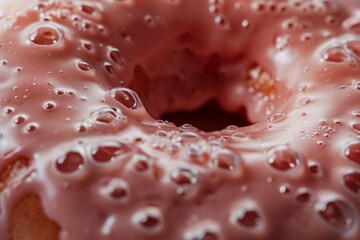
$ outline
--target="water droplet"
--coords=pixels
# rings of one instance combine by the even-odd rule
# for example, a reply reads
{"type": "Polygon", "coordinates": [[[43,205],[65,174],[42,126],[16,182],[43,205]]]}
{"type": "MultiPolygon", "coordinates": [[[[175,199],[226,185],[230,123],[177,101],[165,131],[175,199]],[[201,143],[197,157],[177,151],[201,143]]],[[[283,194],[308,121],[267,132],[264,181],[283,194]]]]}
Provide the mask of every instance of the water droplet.
{"type": "Polygon", "coordinates": [[[122,112],[118,109],[109,107],[105,107],[91,114],[91,118],[96,125],[104,125],[117,124],[124,121],[125,120],[125,116],[120,113],[122,112]]]}
{"type": "Polygon", "coordinates": [[[227,27],[228,25],[228,23],[224,16],[219,15],[217,16],[216,16],[214,20],[216,24],[222,27],[227,27]]]}
{"type": "Polygon", "coordinates": [[[308,164],[308,168],[311,174],[312,173],[314,175],[319,175],[321,172],[321,168],[319,164],[315,162],[309,162],[308,164]]]}
{"type": "Polygon", "coordinates": [[[79,6],[80,11],[81,11],[85,13],[90,15],[94,14],[96,10],[94,6],[87,4],[83,4],[79,6]]]}
{"type": "Polygon", "coordinates": [[[150,26],[152,27],[156,25],[155,19],[150,15],[145,15],[144,18],[145,23],[150,26]]]}
{"type": "Polygon", "coordinates": [[[183,131],[185,132],[181,132],[180,135],[183,139],[190,140],[195,140],[199,138],[199,135],[196,133],[192,131],[183,131]]]}
{"type": "Polygon", "coordinates": [[[272,123],[277,123],[282,121],[286,118],[286,114],[281,112],[277,113],[275,113],[271,115],[268,119],[269,122],[272,123]]]}
{"type": "Polygon", "coordinates": [[[360,142],[354,142],[350,144],[349,144],[345,150],[345,156],[350,160],[356,163],[360,164],[360,142]]]}
{"type": "Polygon", "coordinates": [[[126,107],[131,110],[138,110],[142,108],[144,106],[143,105],[137,93],[130,89],[121,87],[119,88],[115,88],[110,91],[111,96],[120,103],[126,107]]]}
{"type": "Polygon", "coordinates": [[[25,122],[26,121],[26,117],[21,115],[20,116],[16,116],[13,121],[16,125],[19,125],[25,122]]]}
{"type": "Polygon", "coordinates": [[[352,171],[348,171],[345,175],[344,173],[343,179],[345,186],[352,191],[357,194],[359,194],[360,192],[360,173],[358,172],[352,171]]]}
{"type": "Polygon", "coordinates": [[[74,172],[83,168],[84,160],[82,154],[81,154],[77,151],[70,151],[68,152],[62,156],[56,159],[56,167],[60,172],[65,173],[70,173],[74,172]]]}
{"type": "Polygon", "coordinates": [[[116,49],[111,49],[109,53],[110,59],[116,63],[117,64],[121,66],[124,66],[125,65],[124,58],[122,58],[120,51],[116,49]]]}
{"type": "Polygon", "coordinates": [[[123,144],[114,142],[109,142],[107,143],[103,143],[97,146],[92,146],[90,149],[90,153],[91,155],[93,160],[100,163],[114,162],[122,156],[128,151],[127,147],[123,144]]]}
{"type": "Polygon", "coordinates": [[[53,45],[60,41],[61,37],[61,32],[58,27],[48,24],[42,24],[44,25],[39,25],[31,29],[28,36],[30,41],[34,44],[36,45],[45,46],[53,45]]]}
{"type": "Polygon", "coordinates": [[[211,230],[205,229],[200,229],[195,232],[191,233],[187,233],[185,237],[185,240],[219,240],[219,239],[216,233],[209,231],[211,230]]]}
{"type": "Polygon", "coordinates": [[[288,184],[284,184],[280,186],[279,191],[280,193],[285,194],[289,194],[291,192],[291,188],[288,184]]]}
{"type": "Polygon", "coordinates": [[[352,125],[352,128],[360,132],[360,123],[356,123],[352,125]]]}
{"type": "Polygon", "coordinates": [[[78,61],[77,63],[77,67],[81,70],[86,72],[91,71],[93,70],[92,66],[88,63],[83,61],[78,61]]]}
{"type": "Polygon", "coordinates": [[[138,172],[142,173],[148,171],[150,169],[152,162],[152,161],[149,156],[144,155],[140,155],[138,154],[134,156],[132,163],[133,168],[138,172]]]}
{"type": "Polygon", "coordinates": [[[111,179],[104,187],[100,188],[100,193],[104,196],[109,197],[109,198],[118,202],[123,202],[129,199],[130,195],[130,190],[127,183],[121,179],[115,178],[113,179],[111,179]]]}
{"type": "Polygon", "coordinates": [[[142,229],[148,231],[155,231],[160,230],[163,221],[162,216],[162,215],[159,209],[154,207],[149,207],[145,209],[135,213],[132,219],[134,223],[140,227],[142,229]]]}
{"type": "Polygon", "coordinates": [[[187,144],[185,150],[186,155],[191,159],[196,159],[201,157],[203,153],[203,149],[201,145],[195,144],[189,143],[191,144],[187,144]]]}
{"type": "Polygon", "coordinates": [[[63,96],[65,94],[65,90],[63,89],[57,88],[59,89],[55,89],[55,93],[60,96],[63,96]]]}
{"type": "Polygon", "coordinates": [[[344,48],[337,47],[333,47],[331,48],[326,50],[324,54],[323,52],[323,58],[325,61],[337,63],[345,62],[348,58],[348,57],[346,53],[343,49],[344,48]]]}
{"type": "Polygon", "coordinates": [[[238,211],[232,216],[232,222],[243,227],[249,228],[253,228],[257,226],[261,223],[261,218],[257,210],[256,210],[252,208],[246,208],[245,206],[245,208],[238,211]]]}
{"type": "Polygon", "coordinates": [[[298,155],[293,151],[287,147],[285,146],[280,146],[270,151],[267,162],[274,168],[281,171],[287,171],[294,168],[300,164],[300,160],[298,155]]]}
{"type": "Polygon", "coordinates": [[[356,90],[360,90],[360,81],[354,81],[353,84],[353,88],[356,90]]]}
{"type": "Polygon", "coordinates": [[[346,46],[347,49],[351,52],[357,57],[360,58],[360,41],[356,40],[352,40],[354,41],[348,41],[345,46],[346,46]]]}
{"type": "Polygon", "coordinates": [[[306,189],[302,189],[298,190],[298,191],[296,195],[296,200],[300,202],[305,203],[310,201],[312,196],[310,192],[306,189]]]}
{"type": "Polygon", "coordinates": [[[113,67],[110,63],[105,62],[104,65],[105,70],[109,73],[109,74],[114,75],[115,71],[113,67]]]}
{"type": "Polygon", "coordinates": [[[322,202],[317,205],[317,210],[320,216],[325,222],[334,227],[342,231],[349,230],[352,226],[354,222],[353,215],[354,211],[348,204],[341,200],[333,199],[334,200],[330,200],[324,201],[322,202]]]}
{"type": "Polygon", "coordinates": [[[47,110],[54,110],[56,106],[57,105],[53,102],[52,102],[48,101],[50,102],[45,102],[43,106],[44,109],[47,110]]]}
{"type": "Polygon", "coordinates": [[[38,124],[36,123],[29,123],[29,124],[25,126],[25,131],[29,133],[36,131],[38,128],[38,124]]]}
{"type": "Polygon", "coordinates": [[[354,113],[353,111],[353,115],[355,118],[359,118],[360,120],[360,111],[355,111],[354,113]]]}
{"type": "Polygon", "coordinates": [[[89,42],[83,42],[82,44],[83,48],[89,51],[92,51],[93,47],[93,45],[89,42]]]}
{"type": "Polygon", "coordinates": [[[14,112],[16,110],[14,108],[10,107],[6,107],[3,111],[4,114],[7,115],[8,115],[14,112]]]}
{"type": "Polygon", "coordinates": [[[234,152],[227,150],[222,150],[217,153],[213,161],[214,166],[219,169],[228,171],[232,171],[236,169],[237,168],[239,164],[239,160],[237,156],[234,152]]]}
{"type": "Polygon", "coordinates": [[[197,183],[197,179],[195,174],[192,170],[184,168],[179,168],[171,173],[170,175],[171,181],[177,185],[181,186],[185,186],[195,184],[197,183]]]}

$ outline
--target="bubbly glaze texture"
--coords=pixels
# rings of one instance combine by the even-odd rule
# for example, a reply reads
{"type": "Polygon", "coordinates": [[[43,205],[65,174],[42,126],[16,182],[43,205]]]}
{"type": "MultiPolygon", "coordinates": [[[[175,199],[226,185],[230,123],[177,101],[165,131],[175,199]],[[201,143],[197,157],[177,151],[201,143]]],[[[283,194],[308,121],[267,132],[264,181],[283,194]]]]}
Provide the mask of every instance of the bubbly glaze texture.
{"type": "Polygon", "coordinates": [[[251,0],[115,0],[82,1],[50,0],[44,1],[19,0],[2,3],[0,49],[0,239],[13,239],[15,230],[11,225],[13,210],[22,199],[30,194],[39,196],[45,215],[58,225],[58,240],[139,239],[204,240],[275,239],[328,239],[360,239],[360,35],[360,4],[356,1],[308,0],[269,1],[251,0]],[[224,110],[233,111],[245,106],[250,120],[256,124],[241,128],[234,126],[215,132],[204,132],[189,125],[177,127],[168,122],[154,120],[166,112],[196,109],[211,99],[216,99],[224,110]]]}

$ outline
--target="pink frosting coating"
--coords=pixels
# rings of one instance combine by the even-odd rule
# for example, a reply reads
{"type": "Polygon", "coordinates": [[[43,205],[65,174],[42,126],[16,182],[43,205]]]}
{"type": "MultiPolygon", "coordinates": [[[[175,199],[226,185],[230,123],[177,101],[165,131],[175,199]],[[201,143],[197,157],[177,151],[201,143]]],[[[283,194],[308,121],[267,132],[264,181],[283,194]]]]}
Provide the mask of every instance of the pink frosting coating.
{"type": "Polygon", "coordinates": [[[2,3],[0,41],[0,170],[22,155],[31,159],[30,167],[8,183],[0,193],[0,239],[8,239],[11,210],[20,199],[33,192],[39,195],[46,215],[60,225],[59,240],[169,239],[173,240],[306,239],[360,239],[360,73],[360,5],[358,1],[306,0],[271,1],[249,0],[105,0],[92,1],[52,0],[43,1],[17,0],[2,3]],[[214,98],[227,111],[235,112],[245,106],[250,121],[256,124],[240,128],[232,126],[217,132],[204,132],[187,125],[177,127],[168,122],[154,120],[166,112],[195,109],[214,98]],[[249,68],[254,79],[264,70],[272,76],[265,90],[249,83],[249,68]]]}

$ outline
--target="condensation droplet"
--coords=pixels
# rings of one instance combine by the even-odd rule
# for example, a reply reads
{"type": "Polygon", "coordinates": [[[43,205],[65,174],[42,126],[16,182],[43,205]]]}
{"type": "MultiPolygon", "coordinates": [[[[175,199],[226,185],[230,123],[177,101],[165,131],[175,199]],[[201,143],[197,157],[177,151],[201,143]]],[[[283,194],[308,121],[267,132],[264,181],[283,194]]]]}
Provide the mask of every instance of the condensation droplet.
{"type": "Polygon", "coordinates": [[[177,185],[181,186],[185,186],[195,184],[197,183],[197,179],[195,174],[192,170],[184,168],[180,168],[176,170],[172,172],[171,171],[170,177],[171,181],[177,185]]]}
{"type": "Polygon", "coordinates": [[[39,126],[38,125],[37,123],[29,123],[29,124],[25,126],[25,131],[29,133],[31,133],[37,130],[39,126]]]}
{"type": "Polygon", "coordinates": [[[299,202],[305,203],[310,201],[312,196],[310,192],[306,189],[301,189],[297,191],[296,196],[296,200],[299,202]]]}
{"type": "Polygon", "coordinates": [[[137,225],[142,229],[146,231],[155,231],[160,230],[162,225],[163,219],[162,215],[159,209],[154,207],[146,207],[148,208],[139,211],[134,214],[132,218],[133,222],[137,225]]]}
{"type": "Polygon", "coordinates": [[[341,200],[333,199],[331,200],[323,201],[318,204],[317,207],[317,211],[322,219],[331,226],[332,226],[337,229],[343,231],[348,230],[352,227],[354,223],[354,219],[353,215],[354,211],[348,204],[341,200]]]}
{"type": "Polygon", "coordinates": [[[52,102],[48,101],[50,102],[45,102],[43,106],[44,109],[47,110],[54,110],[56,106],[57,105],[53,102],[52,102]]]}
{"type": "Polygon", "coordinates": [[[360,164],[360,142],[352,142],[354,143],[350,143],[345,150],[345,156],[350,160],[356,163],[360,164]]]}
{"type": "Polygon", "coordinates": [[[271,115],[268,119],[269,122],[272,123],[277,123],[282,121],[286,118],[286,114],[281,112],[277,113],[275,113],[271,115]]]}
{"type": "Polygon", "coordinates": [[[331,48],[326,50],[323,54],[323,59],[328,62],[332,62],[337,63],[345,62],[348,58],[347,54],[346,53],[342,48],[338,47],[333,47],[331,48]]]}
{"type": "Polygon", "coordinates": [[[74,172],[83,168],[84,160],[82,154],[81,154],[77,151],[69,151],[62,156],[56,159],[56,167],[60,172],[65,173],[70,173],[74,172]]]}
{"type": "Polygon", "coordinates": [[[61,32],[58,27],[49,24],[45,24],[43,25],[35,26],[35,27],[31,29],[28,36],[30,41],[34,44],[36,45],[45,46],[53,45],[60,41],[62,35],[61,32]]]}
{"type": "Polygon", "coordinates": [[[294,168],[300,164],[300,160],[298,155],[292,150],[285,146],[281,146],[274,149],[269,152],[269,155],[267,160],[270,165],[274,168],[281,171],[287,171],[294,168]]]}
{"type": "Polygon", "coordinates": [[[142,102],[140,99],[140,98],[137,93],[132,90],[128,88],[125,88],[121,87],[119,88],[115,88],[110,91],[111,96],[116,100],[127,108],[131,110],[138,110],[142,108],[143,106],[142,102]]]}
{"type": "Polygon", "coordinates": [[[93,70],[92,66],[88,63],[83,61],[78,61],[77,63],[77,67],[81,70],[87,72],[88,72],[93,70]]]}
{"type": "Polygon", "coordinates": [[[121,66],[123,66],[125,64],[124,60],[121,55],[119,50],[115,49],[111,49],[109,53],[110,59],[117,64],[121,66]]]}
{"type": "Polygon", "coordinates": [[[20,116],[16,116],[13,121],[16,125],[19,125],[25,122],[26,121],[26,117],[21,115],[20,116]]]}
{"type": "Polygon", "coordinates": [[[256,209],[253,208],[255,207],[248,207],[244,206],[244,207],[238,210],[232,214],[231,221],[232,222],[237,225],[243,227],[249,228],[253,228],[257,226],[261,223],[261,219],[260,215],[256,209]]]}
{"type": "Polygon", "coordinates": [[[96,111],[91,114],[91,118],[96,125],[104,125],[117,124],[124,121],[125,120],[125,116],[120,113],[122,112],[118,109],[109,107],[105,107],[96,111]]]}
{"type": "Polygon", "coordinates": [[[355,171],[349,171],[343,175],[343,180],[346,187],[353,192],[357,194],[359,194],[360,192],[360,173],[355,171]]]}
{"type": "Polygon", "coordinates": [[[91,15],[95,13],[96,11],[95,7],[91,5],[87,4],[83,4],[79,6],[80,11],[81,11],[87,14],[91,15]]]}
{"type": "Polygon", "coordinates": [[[109,142],[107,143],[103,143],[99,145],[90,147],[90,153],[94,161],[101,163],[113,162],[120,158],[126,153],[128,149],[127,148],[124,144],[113,142],[109,142]]]}
{"type": "Polygon", "coordinates": [[[150,169],[152,162],[152,161],[149,156],[143,155],[138,154],[136,155],[135,155],[132,162],[132,166],[136,172],[142,173],[148,171],[150,169]]]}
{"type": "Polygon", "coordinates": [[[106,185],[101,188],[100,189],[100,193],[104,196],[118,202],[124,202],[129,199],[130,195],[130,190],[128,185],[124,180],[116,178],[112,178],[106,185]]]}
{"type": "Polygon", "coordinates": [[[360,41],[356,40],[351,40],[353,41],[348,41],[345,46],[346,48],[347,49],[354,55],[359,58],[360,58],[360,41]]]}
{"type": "Polygon", "coordinates": [[[239,164],[239,160],[236,154],[231,151],[227,150],[222,150],[217,153],[213,161],[214,167],[215,167],[222,170],[231,171],[235,170],[238,166],[239,164]]]}

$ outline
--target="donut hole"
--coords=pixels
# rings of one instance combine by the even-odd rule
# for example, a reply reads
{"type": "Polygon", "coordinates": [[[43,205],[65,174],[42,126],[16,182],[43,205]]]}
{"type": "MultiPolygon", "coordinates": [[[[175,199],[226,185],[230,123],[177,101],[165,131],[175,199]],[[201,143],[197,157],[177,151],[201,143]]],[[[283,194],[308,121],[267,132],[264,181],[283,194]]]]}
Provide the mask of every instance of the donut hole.
{"type": "Polygon", "coordinates": [[[161,58],[148,68],[140,65],[136,66],[129,87],[139,95],[147,112],[155,119],[167,120],[178,126],[185,124],[190,124],[199,129],[208,132],[221,130],[231,125],[239,127],[245,127],[267,119],[271,113],[266,111],[273,105],[277,96],[277,84],[272,75],[258,64],[248,60],[243,55],[230,58],[223,58],[217,55],[212,55],[205,57],[199,56],[189,49],[185,49],[175,57],[177,64],[170,64],[160,68],[156,62],[165,62],[161,58]]]}
{"type": "Polygon", "coordinates": [[[171,122],[178,126],[185,124],[190,124],[195,127],[203,131],[209,132],[216,131],[224,129],[228,126],[233,125],[240,127],[248,126],[252,124],[248,119],[245,106],[241,108],[236,112],[230,112],[226,111],[214,100],[210,100],[200,107],[192,111],[183,111],[171,112],[163,114],[160,118],[162,120],[166,120],[171,122]]]}

